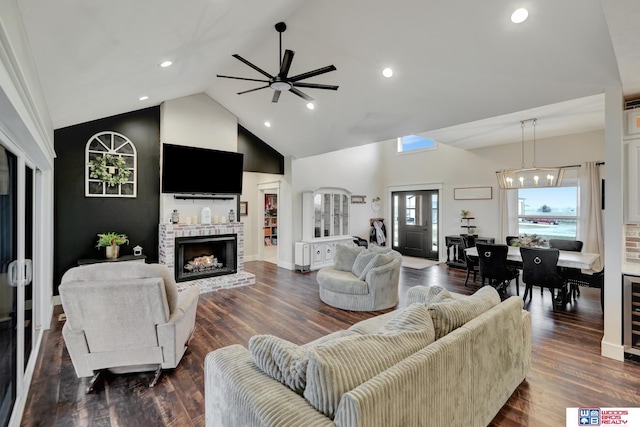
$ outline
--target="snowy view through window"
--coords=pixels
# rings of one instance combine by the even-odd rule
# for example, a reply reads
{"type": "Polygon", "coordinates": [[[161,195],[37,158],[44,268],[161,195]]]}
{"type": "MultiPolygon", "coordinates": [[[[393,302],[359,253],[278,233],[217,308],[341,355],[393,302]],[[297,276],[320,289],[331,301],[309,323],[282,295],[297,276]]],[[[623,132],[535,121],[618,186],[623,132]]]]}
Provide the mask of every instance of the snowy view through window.
{"type": "Polygon", "coordinates": [[[518,189],[518,200],[519,234],[536,234],[546,240],[553,239],[563,239],[576,240],[578,187],[559,187],[558,188],[518,189]]]}

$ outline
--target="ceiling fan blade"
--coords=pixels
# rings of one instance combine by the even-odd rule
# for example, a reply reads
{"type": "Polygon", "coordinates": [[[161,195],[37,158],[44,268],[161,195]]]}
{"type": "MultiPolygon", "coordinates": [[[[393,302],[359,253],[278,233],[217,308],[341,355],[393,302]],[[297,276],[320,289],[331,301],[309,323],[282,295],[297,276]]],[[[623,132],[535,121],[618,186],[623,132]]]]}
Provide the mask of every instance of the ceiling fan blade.
{"type": "Polygon", "coordinates": [[[316,70],[311,71],[288,78],[289,81],[294,82],[301,80],[319,75],[336,70],[336,68],[334,65],[330,65],[316,70]]]}
{"type": "Polygon", "coordinates": [[[242,80],[248,81],[265,82],[270,82],[267,80],[255,79],[239,77],[222,75],[216,75],[217,77],[224,78],[242,80]]]}
{"type": "Polygon", "coordinates": [[[289,92],[293,93],[309,102],[314,101],[314,99],[294,87],[293,87],[289,90],[289,92]]]}
{"type": "Polygon", "coordinates": [[[272,100],[273,103],[277,103],[279,99],[281,92],[282,91],[276,90],[275,90],[273,95],[272,100]]]}
{"type": "Polygon", "coordinates": [[[292,83],[294,87],[300,87],[309,88],[322,89],[337,90],[339,86],[333,85],[320,84],[308,83],[299,82],[296,82],[292,83]]]}
{"type": "Polygon", "coordinates": [[[272,80],[273,76],[256,66],[239,55],[237,54],[231,55],[260,73],[272,80]]]}
{"type": "Polygon", "coordinates": [[[288,74],[291,65],[295,52],[287,49],[282,60],[279,76],[283,78],[286,78],[288,74]]]}
{"type": "Polygon", "coordinates": [[[248,90],[236,93],[239,95],[244,94],[255,91],[267,88],[269,87],[269,85],[265,85],[267,86],[264,86],[248,90]]]}

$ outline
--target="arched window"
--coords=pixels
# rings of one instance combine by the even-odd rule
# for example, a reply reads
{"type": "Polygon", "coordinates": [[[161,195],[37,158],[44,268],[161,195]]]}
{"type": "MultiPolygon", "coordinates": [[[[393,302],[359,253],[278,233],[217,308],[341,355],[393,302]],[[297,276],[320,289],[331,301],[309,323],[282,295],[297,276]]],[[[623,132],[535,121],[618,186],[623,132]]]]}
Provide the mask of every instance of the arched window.
{"type": "Polygon", "coordinates": [[[103,131],[94,135],[88,140],[85,150],[85,197],[130,197],[135,198],[137,194],[137,153],[134,144],[125,136],[119,133],[111,131],[103,131]]]}

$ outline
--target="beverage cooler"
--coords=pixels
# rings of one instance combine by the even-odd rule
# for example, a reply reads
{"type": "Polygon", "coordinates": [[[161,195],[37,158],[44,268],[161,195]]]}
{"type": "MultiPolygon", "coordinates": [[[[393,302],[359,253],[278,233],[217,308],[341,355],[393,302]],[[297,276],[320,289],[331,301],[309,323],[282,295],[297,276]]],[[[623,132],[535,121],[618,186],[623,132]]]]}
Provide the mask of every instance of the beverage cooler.
{"type": "Polygon", "coordinates": [[[623,282],[623,299],[624,301],[623,308],[624,321],[623,325],[625,358],[640,361],[640,277],[625,275],[623,282]]]}

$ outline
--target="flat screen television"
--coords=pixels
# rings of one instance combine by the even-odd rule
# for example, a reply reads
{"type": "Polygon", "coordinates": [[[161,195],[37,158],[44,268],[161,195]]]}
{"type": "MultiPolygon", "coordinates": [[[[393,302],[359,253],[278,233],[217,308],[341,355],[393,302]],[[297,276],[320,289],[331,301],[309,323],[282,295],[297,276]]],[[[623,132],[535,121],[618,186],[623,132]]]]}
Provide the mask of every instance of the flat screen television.
{"type": "Polygon", "coordinates": [[[239,153],[192,147],[168,144],[163,144],[162,161],[162,193],[219,194],[241,194],[243,178],[243,154],[239,153]]]}

